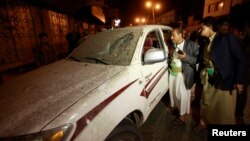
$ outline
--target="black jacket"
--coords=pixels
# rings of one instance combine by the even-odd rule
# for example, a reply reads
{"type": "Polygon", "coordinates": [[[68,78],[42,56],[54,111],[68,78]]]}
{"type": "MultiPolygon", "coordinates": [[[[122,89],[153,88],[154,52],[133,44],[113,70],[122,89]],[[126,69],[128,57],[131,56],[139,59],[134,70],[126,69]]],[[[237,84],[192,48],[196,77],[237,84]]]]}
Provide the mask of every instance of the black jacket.
{"type": "Polygon", "coordinates": [[[217,33],[212,43],[213,50],[212,51],[212,60],[215,66],[215,68],[217,68],[220,73],[222,80],[222,84],[224,89],[231,90],[234,88],[234,84],[244,84],[246,79],[246,72],[247,68],[246,63],[246,57],[241,47],[239,42],[233,35],[229,34],[223,34],[217,33]]]}

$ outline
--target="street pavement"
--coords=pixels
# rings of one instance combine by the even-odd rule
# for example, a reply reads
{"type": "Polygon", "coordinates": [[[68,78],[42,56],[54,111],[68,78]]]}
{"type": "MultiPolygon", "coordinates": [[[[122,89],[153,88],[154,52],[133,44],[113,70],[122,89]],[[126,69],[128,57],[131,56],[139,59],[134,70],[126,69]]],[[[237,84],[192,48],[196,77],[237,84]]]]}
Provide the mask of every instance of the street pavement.
{"type": "MultiPolygon", "coordinates": [[[[156,107],[152,112],[146,121],[140,128],[141,131],[144,137],[144,141],[207,141],[207,131],[205,130],[202,131],[197,133],[193,132],[192,129],[196,124],[195,120],[193,120],[197,118],[195,112],[197,107],[192,107],[191,112],[185,125],[183,126],[175,126],[171,124],[171,120],[175,119],[175,115],[168,112],[167,105],[169,104],[168,95],[165,95],[158,105],[156,107]]],[[[245,117],[244,115],[245,124],[250,125],[250,86],[248,86],[248,95],[247,104],[245,110],[245,117]]],[[[194,98],[194,94],[192,93],[192,99],[194,98]]]]}

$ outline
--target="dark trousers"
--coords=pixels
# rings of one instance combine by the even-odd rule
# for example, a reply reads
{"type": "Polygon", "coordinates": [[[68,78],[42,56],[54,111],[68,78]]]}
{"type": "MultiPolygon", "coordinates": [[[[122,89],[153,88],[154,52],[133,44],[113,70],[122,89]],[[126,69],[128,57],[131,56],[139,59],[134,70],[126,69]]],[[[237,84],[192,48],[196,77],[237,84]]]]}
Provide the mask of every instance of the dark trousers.
{"type": "Polygon", "coordinates": [[[241,94],[237,94],[236,108],[235,115],[237,117],[243,117],[244,115],[244,110],[246,106],[247,100],[247,86],[241,94]]]}
{"type": "Polygon", "coordinates": [[[4,83],[3,76],[2,72],[0,72],[0,84],[3,84],[4,83]]]}

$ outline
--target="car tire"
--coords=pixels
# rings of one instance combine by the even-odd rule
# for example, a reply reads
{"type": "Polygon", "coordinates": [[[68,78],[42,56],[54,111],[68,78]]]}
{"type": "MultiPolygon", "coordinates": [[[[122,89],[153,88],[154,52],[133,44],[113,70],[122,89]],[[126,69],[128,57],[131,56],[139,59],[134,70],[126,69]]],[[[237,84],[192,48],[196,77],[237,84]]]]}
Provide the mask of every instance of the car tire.
{"type": "Polygon", "coordinates": [[[105,141],[142,141],[143,139],[142,140],[142,135],[138,128],[136,126],[133,122],[127,119],[123,120],[109,135],[106,139],[105,141]]]}

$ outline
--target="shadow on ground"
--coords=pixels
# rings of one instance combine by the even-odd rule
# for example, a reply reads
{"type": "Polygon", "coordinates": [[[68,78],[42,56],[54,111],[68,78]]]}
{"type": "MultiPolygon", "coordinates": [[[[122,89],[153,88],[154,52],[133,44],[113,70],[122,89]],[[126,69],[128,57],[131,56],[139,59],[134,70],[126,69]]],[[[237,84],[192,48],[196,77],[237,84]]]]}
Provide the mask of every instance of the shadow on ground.
{"type": "MultiPolygon", "coordinates": [[[[146,141],[167,141],[165,140],[172,141],[206,141],[207,139],[206,135],[206,131],[195,133],[192,130],[196,123],[192,116],[197,116],[197,113],[193,113],[192,110],[190,115],[185,125],[181,126],[175,126],[171,124],[171,121],[175,119],[176,115],[176,113],[169,113],[168,109],[169,105],[169,96],[167,93],[157,105],[150,115],[147,120],[140,128],[141,132],[143,133],[144,139],[146,141]]],[[[194,112],[195,110],[197,112],[198,109],[194,108],[194,112]]],[[[193,117],[197,119],[199,117],[193,117]]]]}

